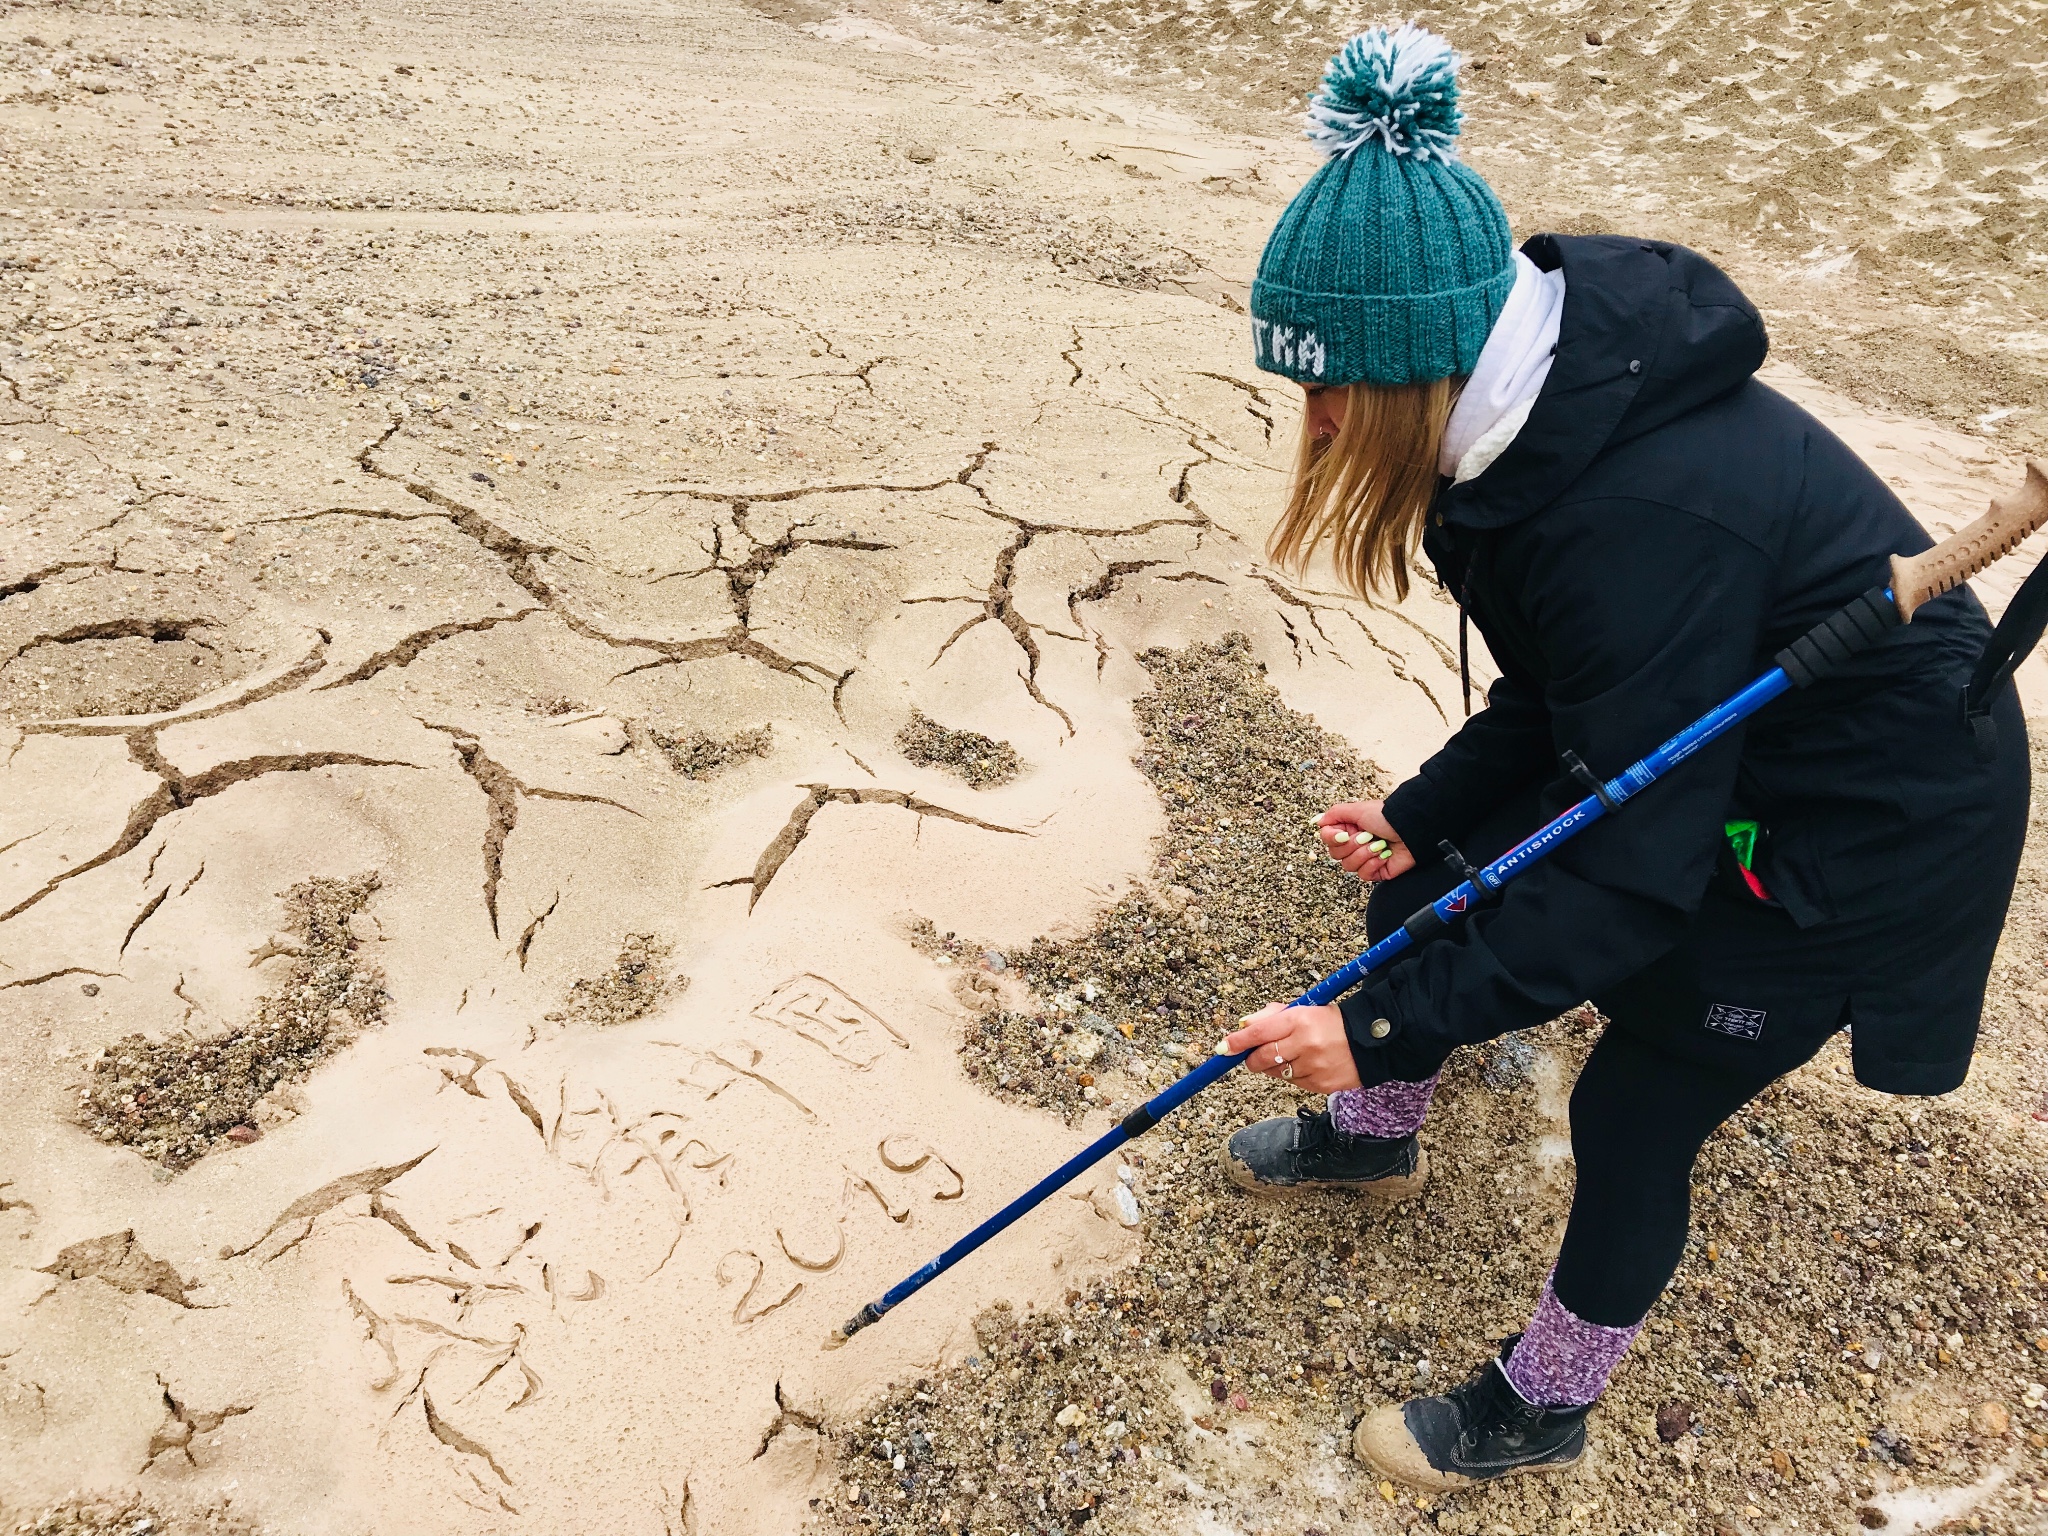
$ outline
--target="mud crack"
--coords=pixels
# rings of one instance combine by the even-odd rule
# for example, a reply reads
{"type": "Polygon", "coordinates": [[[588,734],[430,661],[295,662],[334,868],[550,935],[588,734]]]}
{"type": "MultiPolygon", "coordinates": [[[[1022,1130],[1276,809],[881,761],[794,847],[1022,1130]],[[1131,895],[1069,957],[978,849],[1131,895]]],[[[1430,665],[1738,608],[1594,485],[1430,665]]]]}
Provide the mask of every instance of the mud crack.
{"type": "Polygon", "coordinates": [[[67,882],[122,857],[142,844],[165,817],[252,779],[274,773],[301,772],[340,767],[419,768],[418,764],[341,752],[309,752],[262,755],[220,764],[194,775],[184,775],[163,756],[155,740],[162,726],[152,725],[127,732],[130,758],[160,779],[159,784],[132,807],[124,828],[108,847],[57,874],[0,915],[1,924],[34,907],[67,882]]]}
{"type": "Polygon", "coordinates": [[[0,583],[0,603],[12,597],[27,595],[34,592],[43,584],[57,576],[73,570],[88,569],[104,571],[110,567],[107,561],[64,561],[35,571],[9,582],[0,583]]]}
{"type": "MultiPolygon", "coordinates": [[[[955,642],[983,622],[995,622],[1008,631],[1027,660],[1018,675],[1031,699],[1060,718],[1070,737],[1077,730],[1070,714],[1043,694],[1036,678],[1043,658],[1030,624],[1015,607],[1014,588],[1016,559],[1043,530],[1035,525],[1021,524],[1010,542],[996,554],[990,583],[982,602],[982,611],[958,627],[941,645],[928,666],[936,666],[955,642]]],[[[939,599],[939,601],[972,601],[976,599],[939,599]]]]}
{"type": "Polygon", "coordinates": [[[558,908],[561,897],[558,890],[547,907],[532,918],[522,933],[515,948],[519,968],[523,971],[526,967],[531,948],[547,920],[558,908]]]}
{"type": "Polygon", "coordinates": [[[101,978],[116,978],[120,973],[108,973],[77,966],[70,966],[31,977],[0,984],[0,990],[37,986],[69,975],[85,975],[101,978]]]}
{"type": "MultiPolygon", "coordinates": [[[[496,1460],[492,1452],[481,1443],[451,1425],[437,1413],[430,1396],[423,1390],[421,1394],[426,1425],[434,1438],[462,1455],[481,1459],[506,1487],[513,1487],[513,1481],[496,1460]]],[[[500,1495],[499,1503],[505,1503],[500,1495]]]]}
{"type": "Polygon", "coordinates": [[[1026,830],[999,825],[928,802],[902,791],[876,788],[842,788],[810,784],[797,786],[808,792],[780,831],[761,852],[751,875],[718,882],[707,890],[746,884],[752,887],[748,908],[751,913],[781,867],[806,837],[815,816],[828,804],[886,804],[910,810],[920,818],[931,816],[1009,835],[1030,835],[1026,830]]]}
{"type": "Polygon", "coordinates": [[[776,540],[762,542],[747,525],[751,502],[742,499],[733,501],[729,511],[735,532],[753,547],[744,559],[734,562],[725,556],[723,526],[714,525],[708,565],[694,569],[670,573],[654,579],[650,585],[677,578],[688,579],[713,574],[723,575],[736,621],[743,630],[750,626],[752,593],[774,570],[782,559],[802,548],[822,548],[866,552],[894,550],[894,545],[852,536],[802,537],[802,531],[812,526],[813,519],[795,523],[776,540]]]}
{"type": "Polygon", "coordinates": [[[194,1438],[216,1432],[228,1419],[252,1412],[254,1404],[233,1404],[220,1410],[194,1411],[175,1396],[168,1383],[159,1375],[157,1381],[166,1411],[166,1419],[152,1435],[140,1471],[148,1471],[162,1454],[174,1451],[181,1453],[189,1466],[197,1467],[198,1463],[191,1448],[194,1438]]]}
{"type": "Polygon", "coordinates": [[[775,1384],[774,1396],[777,1411],[763,1433],[757,1448],[751,1459],[758,1460],[765,1456],[775,1438],[791,1426],[818,1434],[824,1431],[823,1421],[817,1416],[791,1406],[785,1394],[782,1384],[779,1379],[775,1384]]]}
{"type": "Polygon", "coordinates": [[[385,669],[405,667],[431,647],[458,635],[485,632],[502,624],[516,622],[543,609],[532,605],[507,614],[487,616],[479,619],[452,621],[417,631],[405,637],[395,645],[369,657],[345,675],[322,685],[312,691],[327,691],[367,680],[385,669]]]}
{"type": "Polygon", "coordinates": [[[292,662],[275,664],[227,685],[228,693],[209,704],[196,702],[157,714],[138,716],[84,717],[35,722],[22,727],[26,733],[81,737],[130,735],[142,729],[161,730],[172,725],[195,723],[242,709],[293,689],[322,669],[330,637],[325,631],[313,630],[310,636],[312,642],[305,654],[292,662]]]}
{"type": "MultiPolygon", "coordinates": [[[[477,510],[428,484],[384,469],[375,462],[375,454],[396,434],[403,422],[395,420],[385,433],[358,453],[355,459],[364,472],[401,487],[406,493],[437,508],[454,527],[498,560],[506,575],[575,635],[617,649],[654,651],[658,660],[628,669],[621,677],[654,667],[685,663],[733,654],[804,681],[842,687],[848,673],[838,673],[818,663],[786,657],[751,637],[743,620],[719,636],[679,642],[616,634],[591,622],[576,611],[547,579],[543,564],[553,556],[587,564],[595,563],[559,547],[529,540],[504,529],[477,510]]],[[[406,520],[405,514],[336,507],[323,514],[406,520]]],[[[752,501],[786,500],[809,491],[753,495],[752,501]]],[[[701,494],[680,491],[636,494],[701,494]]]]}
{"type": "Polygon", "coordinates": [[[1197,376],[1212,379],[1244,392],[1254,403],[1246,406],[1247,413],[1260,422],[1265,442],[1271,444],[1274,418],[1270,413],[1275,407],[1260,387],[1228,375],[1206,370],[1195,370],[1197,376]]]}
{"type": "Polygon", "coordinates": [[[195,1309],[187,1294],[196,1284],[183,1279],[174,1267],[141,1249],[132,1228],[117,1233],[76,1243],[60,1251],[55,1260],[38,1271],[65,1281],[96,1279],[124,1293],[155,1295],[185,1309],[195,1309]]]}
{"type": "Polygon", "coordinates": [[[132,617],[78,624],[60,630],[36,634],[27,638],[13,652],[9,664],[29,651],[46,645],[59,646],[85,642],[141,638],[157,644],[187,642],[209,651],[218,649],[200,637],[199,632],[212,628],[206,619],[153,619],[132,617]]]}
{"type": "Polygon", "coordinates": [[[318,1218],[358,1194],[367,1194],[373,1197],[424,1161],[436,1149],[430,1149],[401,1164],[367,1169],[334,1180],[295,1200],[253,1241],[239,1248],[222,1248],[219,1256],[224,1260],[246,1255],[291,1222],[302,1222],[303,1226],[298,1234],[269,1256],[272,1260],[304,1241],[318,1218]]]}
{"type": "MultiPolygon", "coordinates": [[[[1329,646],[1331,654],[1344,665],[1350,665],[1323,629],[1318,617],[1321,613],[1335,613],[1351,621],[1370,645],[1380,653],[1395,676],[1420,690],[1444,723],[1449,724],[1448,716],[1426,681],[1411,670],[1405,657],[1385,644],[1356,613],[1337,605],[1315,603],[1290,588],[1268,573],[1252,569],[1247,575],[1264,585],[1284,604],[1302,609],[1318,636],[1329,646]]],[[[1294,648],[1298,666],[1305,642],[1285,615],[1280,614],[1294,648]]]]}
{"type": "Polygon", "coordinates": [[[638,817],[642,813],[606,797],[548,789],[524,784],[484,751],[478,738],[459,727],[436,724],[423,719],[419,722],[426,728],[449,736],[464,770],[487,796],[488,812],[483,844],[484,871],[483,895],[494,936],[499,936],[498,894],[505,846],[517,823],[519,802],[522,797],[604,805],[638,817]]]}
{"type": "Polygon", "coordinates": [[[916,483],[864,482],[796,487],[771,492],[725,492],[682,486],[644,488],[629,493],[635,496],[684,496],[692,499],[723,503],[731,507],[792,501],[813,496],[877,491],[900,494],[916,494],[940,490],[949,485],[971,485],[972,478],[999,448],[994,442],[985,442],[956,472],[933,481],[916,483]]]}

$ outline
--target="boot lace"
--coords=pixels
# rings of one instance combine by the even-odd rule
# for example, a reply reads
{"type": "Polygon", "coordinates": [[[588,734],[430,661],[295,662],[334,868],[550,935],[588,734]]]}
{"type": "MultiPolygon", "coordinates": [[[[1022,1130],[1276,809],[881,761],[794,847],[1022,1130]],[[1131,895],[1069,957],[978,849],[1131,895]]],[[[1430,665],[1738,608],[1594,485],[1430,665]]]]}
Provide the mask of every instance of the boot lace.
{"type": "Polygon", "coordinates": [[[1508,1429],[1526,1429],[1542,1416],[1545,1410],[1523,1401],[1508,1385],[1495,1359],[1485,1362],[1469,1379],[1445,1395],[1456,1405],[1462,1427],[1458,1443],[1460,1458],[1471,1456],[1481,1441],[1508,1429]]]}
{"type": "Polygon", "coordinates": [[[1338,1145],[1337,1138],[1343,1134],[1336,1129],[1332,1115],[1327,1111],[1315,1111],[1305,1105],[1297,1107],[1297,1150],[1304,1155],[1314,1155],[1329,1152],[1338,1145]]]}

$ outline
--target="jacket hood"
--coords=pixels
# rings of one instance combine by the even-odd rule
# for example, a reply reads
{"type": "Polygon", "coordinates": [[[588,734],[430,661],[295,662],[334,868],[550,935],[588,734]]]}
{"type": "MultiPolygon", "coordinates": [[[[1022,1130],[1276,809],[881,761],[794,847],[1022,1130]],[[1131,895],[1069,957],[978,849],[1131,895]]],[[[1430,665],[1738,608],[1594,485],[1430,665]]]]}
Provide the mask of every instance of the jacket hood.
{"type": "Polygon", "coordinates": [[[1563,270],[1566,289],[1556,360],[1526,423],[1505,452],[1482,475],[1444,491],[1438,505],[1444,520],[1473,528],[1504,527],[1531,515],[1563,494],[1602,451],[1643,435],[1743,385],[1763,363],[1769,345],[1760,314],[1726,275],[1704,257],[1682,246],[1615,236],[1538,235],[1522,251],[1543,271],[1563,270]]]}

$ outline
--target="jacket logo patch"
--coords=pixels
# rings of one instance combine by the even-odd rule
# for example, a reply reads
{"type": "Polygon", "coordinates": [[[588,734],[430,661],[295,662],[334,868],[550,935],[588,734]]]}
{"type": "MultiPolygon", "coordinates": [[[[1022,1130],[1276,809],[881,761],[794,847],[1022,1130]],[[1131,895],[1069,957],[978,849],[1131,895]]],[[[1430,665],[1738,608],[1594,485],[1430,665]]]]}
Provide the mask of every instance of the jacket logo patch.
{"type": "Polygon", "coordinates": [[[1725,1004],[1711,1004],[1704,1021],[1706,1029],[1736,1038],[1753,1041],[1759,1038],[1763,1030],[1767,1015],[1765,1011],[1741,1008],[1725,1004]]]}

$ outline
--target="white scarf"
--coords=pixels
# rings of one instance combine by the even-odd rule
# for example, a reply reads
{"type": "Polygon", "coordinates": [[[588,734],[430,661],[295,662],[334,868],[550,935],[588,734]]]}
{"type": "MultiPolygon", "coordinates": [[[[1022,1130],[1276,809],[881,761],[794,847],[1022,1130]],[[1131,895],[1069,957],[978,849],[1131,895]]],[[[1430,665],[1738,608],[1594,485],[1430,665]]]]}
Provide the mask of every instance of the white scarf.
{"type": "Polygon", "coordinates": [[[1505,451],[1524,424],[1550,371],[1559,337],[1566,282],[1561,271],[1542,273],[1526,255],[1515,253],[1515,282],[1446,425],[1440,452],[1439,470],[1459,484],[1478,476],[1505,451]]]}

